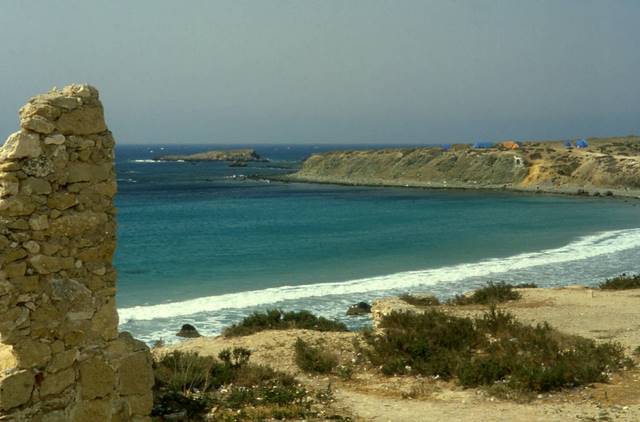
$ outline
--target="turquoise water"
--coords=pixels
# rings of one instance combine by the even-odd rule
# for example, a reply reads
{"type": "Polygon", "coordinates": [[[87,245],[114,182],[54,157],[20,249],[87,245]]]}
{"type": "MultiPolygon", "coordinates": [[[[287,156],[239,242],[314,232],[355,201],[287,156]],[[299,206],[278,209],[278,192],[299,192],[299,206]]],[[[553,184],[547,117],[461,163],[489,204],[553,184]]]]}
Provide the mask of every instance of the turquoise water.
{"type": "Polygon", "coordinates": [[[161,153],[194,152],[208,147],[119,147],[117,165],[120,190],[117,199],[119,226],[119,241],[115,259],[119,274],[118,306],[123,328],[148,341],[160,338],[171,341],[182,322],[194,323],[201,332],[212,334],[255,309],[277,306],[288,309],[306,308],[330,317],[342,318],[353,326],[365,321],[343,317],[347,304],[404,291],[431,291],[444,298],[490,280],[533,281],[545,286],[580,282],[593,283],[623,271],[637,272],[640,252],[640,210],[636,201],[488,192],[438,191],[404,188],[379,188],[281,183],[244,179],[241,175],[280,173],[280,166],[296,167],[307,154],[330,147],[258,146],[257,151],[275,162],[253,164],[246,168],[230,168],[224,163],[160,163],[149,160],[161,153]]]}

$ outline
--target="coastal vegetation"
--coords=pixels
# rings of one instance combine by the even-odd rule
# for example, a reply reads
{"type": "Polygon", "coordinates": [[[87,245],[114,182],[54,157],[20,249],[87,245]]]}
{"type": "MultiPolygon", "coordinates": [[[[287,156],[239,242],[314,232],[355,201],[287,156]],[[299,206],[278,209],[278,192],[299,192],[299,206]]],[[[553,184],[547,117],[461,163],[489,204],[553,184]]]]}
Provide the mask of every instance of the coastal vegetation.
{"type": "MultiPolygon", "coordinates": [[[[487,305],[520,299],[522,295],[513,289],[532,288],[537,288],[536,283],[522,283],[514,285],[503,282],[488,282],[486,285],[466,295],[457,295],[447,301],[447,305],[487,305]]],[[[438,306],[442,304],[438,298],[429,294],[417,294],[403,293],[398,298],[408,304],[419,307],[438,306]]]]}
{"type": "Polygon", "coordinates": [[[295,360],[299,368],[307,372],[323,374],[331,373],[338,365],[338,357],[333,353],[320,346],[313,346],[298,337],[295,344],[295,360]]]}
{"type": "MultiPolygon", "coordinates": [[[[162,355],[162,349],[156,351],[154,403],[154,415],[163,420],[235,420],[239,421],[321,419],[347,420],[360,412],[344,405],[351,399],[363,400],[362,386],[367,385],[366,401],[380,411],[397,400],[429,400],[435,391],[451,389],[478,398],[477,406],[482,407],[485,399],[493,402],[495,398],[519,403],[531,410],[538,401],[552,398],[578,407],[572,398],[606,394],[635,377],[640,348],[634,339],[605,335],[597,321],[605,303],[610,309],[624,293],[602,292],[596,305],[577,289],[539,289],[527,292],[519,289],[537,287],[533,284],[488,283],[480,290],[479,300],[490,304],[467,308],[440,302],[425,294],[404,294],[404,299],[417,303],[417,308],[409,307],[392,297],[385,306],[374,309],[374,328],[354,332],[306,330],[275,331],[242,338],[216,337],[199,344],[198,349],[211,357],[191,352],[172,352],[162,355]],[[571,298],[570,302],[592,307],[583,317],[591,329],[567,329],[565,311],[554,311],[553,303],[542,299],[560,294],[571,298]],[[529,326],[531,306],[539,306],[544,302],[542,316],[529,326]],[[520,293],[522,306],[507,299],[498,308],[495,302],[511,295],[504,292],[520,293]],[[371,404],[381,399],[387,404],[371,404]]],[[[291,312],[272,310],[260,313],[256,324],[251,315],[239,325],[250,331],[267,326],[309,326],[302,322],[319,319],[305,311],[291,312]]],[[[634,300],[633,292],[628,292],[624,304],[634,300]]],[[[618,332],[618,323],[610,321],[612,332],[618,332]]],[[[633,396],[635,386],[627,394],[633,396]]]]}
{"type": "Polygon", "coordinates": [[[272,309],[262,312],[257,311],[246,317],[241,321],[228,327],[222,332],[225,337],[244,336],[265,330],[305,329],[319,331],[348,331],[346,324],[339,322],[316,316],[307,310],[286,312],[278,309],[272,309]]]}
{"type": "Polygon", "coordinates": [[[603,290],[616,290],[639,289],[640,287],[640,274],[632,275],[627,275],[626,273],[622,273],[621,275],[608,279],[598,285],[599,288],[603,290]]]}
{"type": "MultiPolygon", "coordinates": [[[[452,305],[487,305],[500,303],[508,301],[520,299],[521,298],[521,294],[514,290],[515,286],[502,282],[488,282],[486,285],[474,291],[468,295],[457,295],[450,299],[448,303],[452,305]]],[[[533,285],[527,285],[527,287],[531,287],[533,285]]]]}
{"type": "Polygon", "coordinates": [[[430,295],[417,295],[406,293],[399,296],[399,299],[411,305],[421,307],[432,306],[436,306],[440,305],[440,301],[434,296],[430,295]]]}
{"type": "Polygon", "coordinates": [[[368,346],[364,351],[372,364],[380,367],[383,373],[389,375],[412,374],[447,379],[455,379],[463,387],[499,387],[510,392],[544,392],[598,382],[606,382],[613,371],[632,366],[633,362],[625,356],[623,347],[617,343],[598,344],[593,340],[561,333],[546,323],[530,326],[517,321],[513,315],[493,306],[481,316],[476,318],[455,316],[431,308],[423,313],[393,312],[383,318],[380,325],[381,333],[365,332],[365,339],[368,346]]]}
{"type": "Polygon", "coordinates": [[[276,419],[304,419],[318,417],[332,399],[331,390],[312,390],[304,386],[292,376],[266,366],[250,364],[249,360],[251,353],[245,348],[224,349],[217,358],[210,356],[201,356],[197,353],[175,351],[158,357],[154,364],[155,379],[153,416],[160,417],[164,420],[203,420],[207,414],[211,420],[230,421],[258,421],[276,419]]]}

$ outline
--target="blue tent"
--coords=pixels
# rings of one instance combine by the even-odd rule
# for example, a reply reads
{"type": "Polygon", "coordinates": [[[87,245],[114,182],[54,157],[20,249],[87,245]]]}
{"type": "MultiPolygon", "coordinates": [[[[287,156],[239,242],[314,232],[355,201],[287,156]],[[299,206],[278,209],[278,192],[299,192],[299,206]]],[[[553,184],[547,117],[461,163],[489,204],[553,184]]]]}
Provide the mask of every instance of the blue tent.
{"type": "Polygon", "coordinates": [[[571,140],[566,140],[565,142],[564,140],[564,145],[567,149],[571,149],[572,147],[572,145],[571,140]]]}
{"type": "Polygon", "coordinates": [[[576,141],[576,147],[580,149],[587,148],[588,146],[588,145],[587,141],[583,138],[576,141]]]}
{"type": "Polygon", "coordinates": [[[449,151],[452,145],[450,144],[442,144],[441,147],[444,151],[449,151]]]}
{"type": "Polygon", "coordinates": [[[484,149],[488,148],[492,148],[494,145],[494,144],[490,142],[478,141],[473,144],[473,148],[484,149]]]}

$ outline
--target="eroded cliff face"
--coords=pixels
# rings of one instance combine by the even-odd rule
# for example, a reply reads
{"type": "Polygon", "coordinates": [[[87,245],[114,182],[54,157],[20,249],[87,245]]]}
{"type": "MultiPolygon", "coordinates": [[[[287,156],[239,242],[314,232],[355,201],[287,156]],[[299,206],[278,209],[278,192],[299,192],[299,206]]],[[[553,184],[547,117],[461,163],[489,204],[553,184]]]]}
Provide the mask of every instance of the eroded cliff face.
{"type": "Polygon", "coordinates": [[[448,151],[430,147],[340,152],[332,152],[313,155],[305,161],[301,170],[287,178],[296,181],[373,185],[386,185],[463,188],[502,188],[518,190],[537,190],[555,192],[575,193],[580,190],[596,192],[611,190],[617,194],[637,195],[640,190],[640,137],[592,140],[589,148],[568,150],[559,142],[525,142],[520,149],[513,150],[504,148],[474,149],[465,145],[457,145],[448,151]]]}
{"type": "Polygon", "coordinates": [[[152,402],[151,388],[153,383],[150,354],[146,345],[117,330],[118,318],[115,305],[116,273],[111,260],[115,247],[116,224],[113,200],[116,190],[114,166],[114,139],[106,127],[97,90],[89,85],[73,85],[32,98],[20,111],[21,130],[11,135],[0,149],[0,419],[34,421],[148,421],[152,402]]]}

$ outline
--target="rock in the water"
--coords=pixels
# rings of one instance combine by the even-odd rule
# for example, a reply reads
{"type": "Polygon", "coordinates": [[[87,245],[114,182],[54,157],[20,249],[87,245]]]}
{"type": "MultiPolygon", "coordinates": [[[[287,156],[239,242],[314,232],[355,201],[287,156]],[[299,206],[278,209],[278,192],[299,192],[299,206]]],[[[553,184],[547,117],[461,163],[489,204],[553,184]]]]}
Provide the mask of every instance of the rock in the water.
{"type": "Polygon", "coordinates": [[[360,302],[358,303],[350,306],[347,311],[345,315],[354,316],[365,315],[371,313],[371,305],[365,302],[360,302]]]}
{"type": "Polygon", "coordinates": [[[193,325],[189,324],[184,324],[176,335],[177,336],[181,337],[190,338],[201,337],[200,333],[197,330],[193,325]]]}
{"type": "Polygon", "coordinates": [[[216,151],[217,150],[203,152],[187,155],[167,155],[158,157],[159,160],[166,161],[231,161],[233,162],[240,161],[238,162],[253,161],[265,162],[269,160],[262,158],[254,149],[236,149],[238,150],[216,151]]]}

